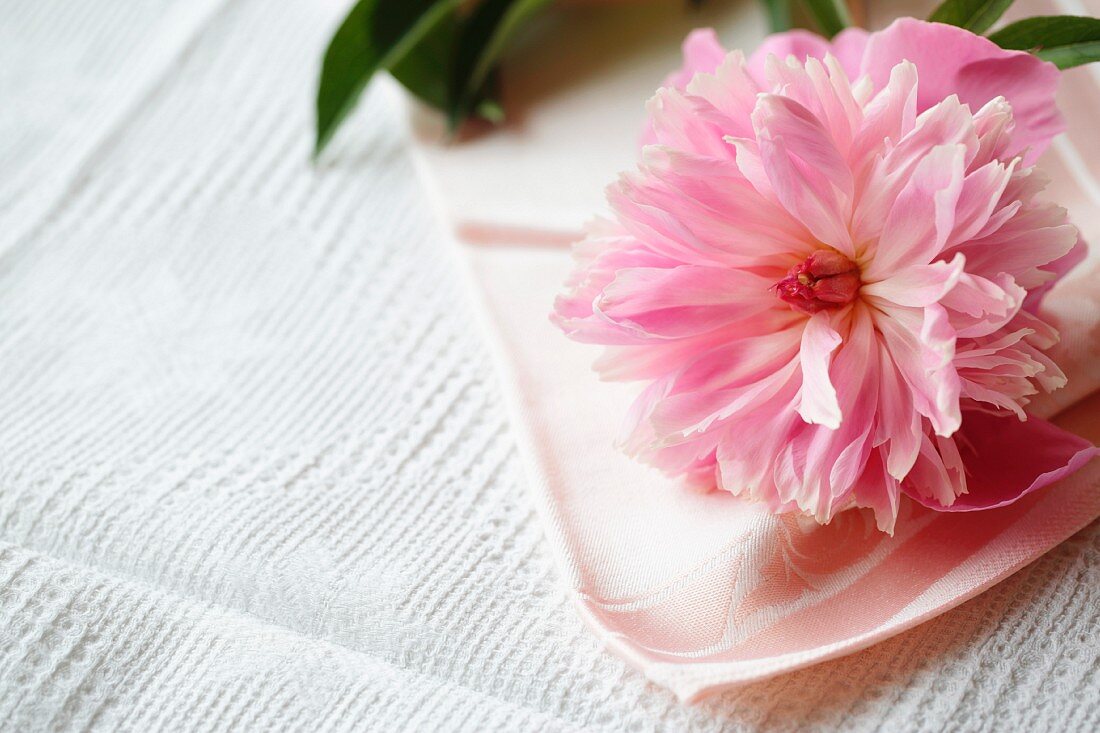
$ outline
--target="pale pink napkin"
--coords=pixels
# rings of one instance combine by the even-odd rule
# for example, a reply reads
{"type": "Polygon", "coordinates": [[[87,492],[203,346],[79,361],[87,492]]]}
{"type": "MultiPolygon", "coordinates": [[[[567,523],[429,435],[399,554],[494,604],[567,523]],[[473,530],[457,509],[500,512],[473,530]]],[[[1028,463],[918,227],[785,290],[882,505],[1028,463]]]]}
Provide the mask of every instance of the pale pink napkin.
{"type": "MultiPolygon", "coordinates": [[[[936,513],[905,504],[893,538],[879,533],[870,514],[848,510],[824,528],[792,517],[774,517],[725,493],[697,494],[620,454],[613,443],[636,386],[600,383],[591,369],[595,348],[570,342],[546,318],[571,264],[567,245],[584,221],[603,208],[602,188],[635,160],[644,102],[667,72],[679,65],[679,42],[692,26],[714,25],[726,47],[754,49],[767,30],[757,1],[686,16],[681,0],[635,7],[571,7],[546,45],[568,38],[569,54],[531,54],[509,66],[507,100],[521,114],[508,128],[458,145],[442,145],[438,121],[418,111],[413,114],[424,175],[468,259],[548,540],[580,613],[609,649],[686,700],[853,652],[944,612],[1020,569],[1100,515],[1100,460],[1062,482],[1002,509],[978,513],[936,513]]],[[[1077,403],[1054,422],[1100,443],[1100,394],[1084,399],[1100,385],[1100,247],[1047,297],[1046,315],[1064,334],[1056,359],[1070,376],[1070,385],[1038,408],[1046,416],[1077,403]]],[[[1041,163],[1054,180],[1048,195],[1067,207],[1088,240],[1100,244],[1100,141],[1091,128],[1100,115],[1100,68],[1067,72],[1060,96],[1071,128],[1041,163]]],[[[1029,15],[1071,12],[1042,1],[1023,4],[1029,15]]],[[[1100,15],[1100,0],[1089,0],[1084,11],[1100,15]]]]}

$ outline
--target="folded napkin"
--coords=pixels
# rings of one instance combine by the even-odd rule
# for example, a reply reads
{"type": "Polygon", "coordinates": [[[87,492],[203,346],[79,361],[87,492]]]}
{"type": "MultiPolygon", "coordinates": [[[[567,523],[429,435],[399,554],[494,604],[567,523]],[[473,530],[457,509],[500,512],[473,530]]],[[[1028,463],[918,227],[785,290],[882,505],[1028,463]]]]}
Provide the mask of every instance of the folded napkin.
{"type": "MultiPolygon", "coordinates": [[[[558,21],[564,26],[543,40],[549,46],[568,37],[570,54],[534,53],[509,65],[505,97],[516,114],[505,128],[458,145],[444,145],[438,119],[415,109],[413,118],[423,172],[473,274],[548,540],[580,613],[608,648],[685,700],[856,651],[944,612],[1012,574],[1100,515],[1100,461],[1005,508],[978,513],[936,513],[906,502],[892,537],[877,531],[871,512],[849,509],[824,527],[793,516],[774,516],[725,492],[696,493],[625,456],[613,444],[637,386],[601,383],[590,368],[597,349],[569,341],[548,322],[548,314],[571,266],[568,244],[603,203],[602,187],[635,163],[644,103],[668,71],[679,66],[679,42],[694,26],[715,26],[726,47],[753,50],[767,31],[758,2],[746,2],[689,16],[678,1],[632,7],[570,7],[558,21]]],[[[1069,376],[1069,385],[1035,407],[1060,425],[1100,443],[1100,395],[1086,399],[1100,384],[1100,250],[1054,289],[1044,303],[1045,316],[1064,336],[1053,357],[1069,376]]],[[[1100,143],[1089,123],[1100,116],[1100,75],[1088,68],[1065,73],[1059,97],[1070,128],[1040,163],[1053,179],[1046,196],[1066,206],[1087,240],[1100,241],[1100,143]]],[[[1027,3],[1027,15],[1068,12],[1044,3],[1027,3]]],[[[1027,446],[1006,446],[1006,456],[1027,446]]]]}

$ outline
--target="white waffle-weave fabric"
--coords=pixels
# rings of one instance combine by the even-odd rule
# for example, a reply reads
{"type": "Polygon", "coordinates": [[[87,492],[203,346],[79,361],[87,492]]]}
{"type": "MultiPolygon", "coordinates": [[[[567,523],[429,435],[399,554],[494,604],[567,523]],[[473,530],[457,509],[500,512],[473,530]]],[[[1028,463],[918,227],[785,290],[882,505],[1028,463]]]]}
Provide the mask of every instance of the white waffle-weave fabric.
{"type": "Polygon", "coordinates": [[[451,249],[415,175],[404,118],[391,88],[376,85],[322,166],[310,167],[311,94],[323,41],[346,7],[340,0],[93,0],[0,0],[0,730],[817,730],[1098,730],[1100,725],[1100,529],[1095,524],[1008,581],[940,618],[857,655],[723,695],[699,706],[685,707],[601,650],[566,603],[542,544],[492,369],[451,249]]]}

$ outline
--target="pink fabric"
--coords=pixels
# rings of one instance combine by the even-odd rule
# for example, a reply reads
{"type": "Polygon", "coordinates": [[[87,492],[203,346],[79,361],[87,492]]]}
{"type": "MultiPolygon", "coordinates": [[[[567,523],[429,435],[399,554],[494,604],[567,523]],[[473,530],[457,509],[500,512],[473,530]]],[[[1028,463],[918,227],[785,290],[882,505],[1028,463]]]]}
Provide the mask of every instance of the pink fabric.
{"type": "MultiPolygon", "coordinates": [[[[1001,492],[1031,492],[1010,506],[979,512],[935,512],[903,498],[894,537],[878,532],[870,510],[843,511],[826,527],[769,512],[724,493],[697,493],[678,489],[672,481],[624,456],[613,442],[635,392],[634,386],[599,382],[591,370],[592,347],[565,341],[547,320],[547,311],[571,267],[568,251],[557,245],[599,205],[593,193],[632,162],[641,105],[663,73],[676,65],[677,42],[671,40],[611,69],[595,58],[591,72],[573,72],[568,87],[545,83],[545,69],[520,67],[510,81],[539,100],[513,128],[457,147],[438,147],[420,120],[421,162],[443,212],[465,236],[463,249],[484,305],[485,320],[550,546],[580,613],[608,648],[686,700],[858,650],[941,613],[1006,577],[1100,515],[1100,462],[1095,461],[1063,480],[1044,475],[1027,488],[1005,485],[989,446],[983,449],[992,462],[973,498],[996,506],[1001,492]]],[[[1079,401],[1052,422],[1093,441],[1100,441],[1100,397],[1084,398],[1100,385],[1100,259],[1094,256],[1052,289],[1041,305],[1042,315],[1064,334],[1050,354],[1069,376],[1068,387],[1031,406],[1036,413],[1050,416],[1079,401]]],[[[1059,94],[1070,132],[1040,162],[1052,180],[1047,196],[1066,205],[1087,240],[1100,241],[1100,146],[1090,128],[1100,111],[1100,85],[1089,71],[1067,73],[1059,94]]],[[[744,16],[759,12],[754,4],[736,7],[719,33],[728,46],[751,48],[758,43],[744,16]]],[[[677,3],[663,16],[653,15],[654,32],[686,33],[677,3]]],[[[1003,436],[1004,461],[1030,449],[1026,433],[1003,436]]],[[[1030,454],[1031,460],[1073,464],[1074,456],[1030,454]]]]}

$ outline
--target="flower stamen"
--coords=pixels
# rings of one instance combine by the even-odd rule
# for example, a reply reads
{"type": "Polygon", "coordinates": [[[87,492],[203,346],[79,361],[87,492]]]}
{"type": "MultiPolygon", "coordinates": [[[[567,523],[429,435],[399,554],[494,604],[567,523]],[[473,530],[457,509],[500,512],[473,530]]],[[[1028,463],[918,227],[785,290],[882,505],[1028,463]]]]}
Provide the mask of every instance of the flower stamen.
{"type": "Polygon", "coordinates": [[[786,277],[775,284],[777,296],[796,310],[809,314],[813,314],[825,309],[840,308],[855,300],[861,284],[858,265],[845,256],[832,250],[817,250],[801,263],[789,270],[786,277]]]}

